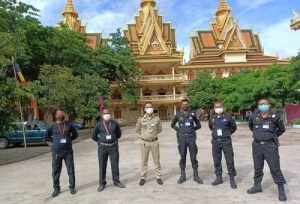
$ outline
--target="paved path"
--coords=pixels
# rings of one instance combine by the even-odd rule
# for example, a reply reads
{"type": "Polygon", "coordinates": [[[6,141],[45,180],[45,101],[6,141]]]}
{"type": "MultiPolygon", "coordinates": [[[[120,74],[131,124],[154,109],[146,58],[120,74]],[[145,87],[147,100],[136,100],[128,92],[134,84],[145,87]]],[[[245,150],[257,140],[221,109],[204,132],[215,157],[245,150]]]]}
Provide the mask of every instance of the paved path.
{"type": "MultiPolygon", "coordinates": [[[[138,187],[140,160],[139,146],[133,128],[124,128],[124,137],[120,144],[120,159],[121,179],[127,185],[127,189],[117,189],[111,185],[111,175],[109,170],[108,188],[102,193],[96,192],[98,177],[98,169],[96,153],[96,145],[90,140],[83,141],[74,145],[78,193],[72,197],[69,192],[65,167],[62,173],[61,181],[63,193],[55,199],[50,198],[52,184],[51,177],[51,157],[50,153],[22,162],[0,166],[0,204],[40,204],[44,203],[55,204],[157,204],[197,204],[201,203],[210,204],[218,203],[227,204],[270,204],[277,203],[277,191],[267,168],[263,186],[265,193],[251,196],[244,193],[252,183],[253,169],[251,154],[251,142],[250,133],[246,127],[240,127],[234,138],[235,153],[238,176],[238,190],[230,189],[227,176],[223,185],[214,188],[210,184],[214,178],[211,151],[210,138],[206,123],[198,133],[200,174],[204,181],[205,185],[198,185],[193,182],[191,177],[192,173],[189,161],[188,181],[182,185],[175,184],[179,174],[178,157],[175,134],[165,123],[164,131],[161,135],[161,156],[165,185],[160,187],[156,184],[154,174],[149,175],[148,181],[144,187],[138,187]]],[[[300,130],[289,129],[282,139],[281,153],[283,172],[287,178],[289,203],[300,204],[300,130]]],[[[151,167],[153,167],[151,159],[150,161],[151,167]]]]}

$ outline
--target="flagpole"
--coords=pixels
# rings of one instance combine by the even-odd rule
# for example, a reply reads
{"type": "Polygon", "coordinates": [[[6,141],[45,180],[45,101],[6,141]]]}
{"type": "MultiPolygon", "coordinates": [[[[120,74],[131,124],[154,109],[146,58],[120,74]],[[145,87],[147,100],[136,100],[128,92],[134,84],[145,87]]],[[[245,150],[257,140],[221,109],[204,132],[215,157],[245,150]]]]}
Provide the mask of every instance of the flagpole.
{"type": "MultiPolygon", "coordinates": [[[[22,124],[23,139],[25,151],[26,151],[27,147],[27,144],[25,131],[25,127],[23,115],[22,107],[20,99],[18,101],[20,116],[20,117],[22,124]]],[[[16,85],[19,86],[18,82],[17,75],[15,67],[15,61],[13,56],[12,58],[12,62],[14,73],[15,78],[16,82],[16,85]]]]}

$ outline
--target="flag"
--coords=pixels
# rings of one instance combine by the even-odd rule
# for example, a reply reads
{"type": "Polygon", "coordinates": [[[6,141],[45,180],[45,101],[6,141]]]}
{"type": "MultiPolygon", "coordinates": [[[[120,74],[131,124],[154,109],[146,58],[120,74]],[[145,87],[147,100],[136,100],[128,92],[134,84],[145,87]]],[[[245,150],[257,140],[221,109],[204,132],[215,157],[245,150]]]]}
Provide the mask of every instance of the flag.
{"type": "Polygon", "coordinates": [[[19,64],[15,64],[15,71],[17,76],[19,80],[22,84],[26,83],[26,81],[21,71],[19,64]]]}

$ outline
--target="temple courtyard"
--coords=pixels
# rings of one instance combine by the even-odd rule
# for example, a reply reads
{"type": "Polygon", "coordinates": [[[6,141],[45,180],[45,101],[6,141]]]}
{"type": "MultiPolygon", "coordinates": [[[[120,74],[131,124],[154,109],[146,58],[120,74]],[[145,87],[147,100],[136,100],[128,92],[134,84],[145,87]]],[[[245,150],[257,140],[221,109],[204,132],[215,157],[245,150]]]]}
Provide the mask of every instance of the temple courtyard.
{"type": "MultiPolygon", "coordinates": [[[[241,125],[233,138],[235,150],[236,165],[238,173],[237,179],[238,189],[233,191],[229,186],[227,175],[224,175],[225,183],[215,188],[210,184],[214,178],[211,151],[210,135],[205,122],[202,129],[198,131],[198,135],[200,174],[204,181],[204,185],[199,185],[193,182],[191,165],[188,158],[188,181],[182,185],[176,184],[179,174],[179,158],[176,141],[175,132],[169,128],[169,123],[164,123],[164,131],[161,135],[161,161],[163,169],[163,178],[165,183],[162,187],[157,185],[153,171],[150,172],[146,185],[142,187],[138,186],[139,177],[140,155],[137,137],[133,127],[123,128],[123,137],[120,143],[120,163],[121,179],[126,185],[127,189],[119,189],[113,186],[112,187],[110,165],[108,171],[108,187],[101,193],[96,192],[98,181],[97,145],[89,139],[84,140],[74,145],[77,185],[78,193],[72,197],[68,190],[68,179],[65,168],[63,168],[61,180],[62,193],[55,199],[51,198],[52,187],[51,172],[51,154],[47,153],[26,161],[0,166],[0,204],[39,204],[43,203],[56,204],[133,204],[197,204],[201,203],[210,204],[218,203],[227,204],[270,204],[277,203],[277,189],[272,180],[268,168],[265,168],[264,193],[253,195],[247,195],[245,190],[252,185],[253,167],[251,153],[251,134],[246,126],[241,125]]],[[[281,140],[281,161],[283,172],[288,182],[287,189],[288,203],[300,204],[300,130],[289,128],[281,140]]],[[[152,159],[150,161],[150,169],[153,169],[152,159]]],[[[225,162],[224,169],[226,174],[225,162]]]]}

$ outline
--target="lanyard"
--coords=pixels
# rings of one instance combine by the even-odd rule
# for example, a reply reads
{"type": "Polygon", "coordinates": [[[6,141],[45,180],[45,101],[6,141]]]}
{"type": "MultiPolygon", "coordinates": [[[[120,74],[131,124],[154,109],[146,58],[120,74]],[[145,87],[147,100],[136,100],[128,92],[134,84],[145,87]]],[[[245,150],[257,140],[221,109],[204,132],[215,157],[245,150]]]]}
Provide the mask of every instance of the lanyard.
{"type": "Polygon", "coordinates": [[[110,127],[111,129],[111,122],[109,122],[109,126],[108,128],[104,120],[103,122],[103,125],[105,129],[107,134],[110,135],[111,134],[109,130],[110,127]]]}
{"type": "Polygon", "coordinates": [[[63,125],[59,124],[56,125],[58,125],[58,129],[61,137],[65,137],[65,125],[63,122],[63,125]]]}

